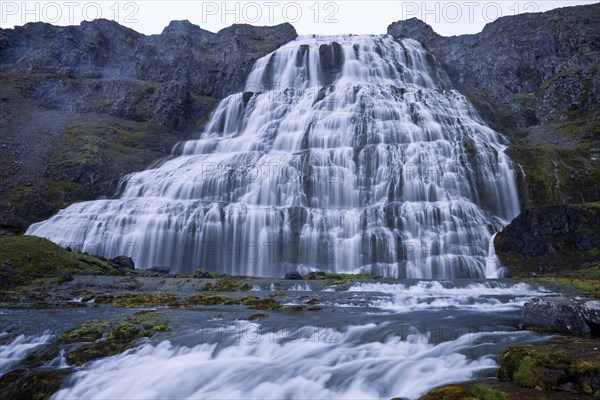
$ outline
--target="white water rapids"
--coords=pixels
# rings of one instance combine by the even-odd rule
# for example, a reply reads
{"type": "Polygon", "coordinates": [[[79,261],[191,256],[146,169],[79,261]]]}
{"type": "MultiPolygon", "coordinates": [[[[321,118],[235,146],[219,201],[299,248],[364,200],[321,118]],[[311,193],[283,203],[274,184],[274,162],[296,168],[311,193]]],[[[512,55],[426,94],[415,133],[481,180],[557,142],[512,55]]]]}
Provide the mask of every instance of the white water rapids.
{"type": "MultiPolygon", "coordinates": [[[[142,341],[133,349],[88,363],[73,370],[53,399],[288,399],[331,399],[350,398],[373,399],[399,397],[415,399],[434,387],[449,383],[496,376],[498,355],[507,346],[549,339],[532,332],[514,330],[522,303],[532,296],[548,294],[548,290],[526,284],[495,281],[415,281],[359,282],[340,287],[330,287],[315,281],[299,283],[265,280],[255,283],[253,294],[264,297],[273,291],[285,292],[279,298],[284,304],[306,304],[307,299],[316,298],[324,310],[313,312],[268,311],[268,318],[253,322],[243,318],[254,312],[242,306],[200,307],[194,310],[164,309],[171,331],[142,341]]],[[[18,366],[28,352],[47,343],[52,336],[48,331],[38,336],[13,333],[8,337],[0,335],[0,374],[18,366]]],[[[30,310],[17,309],[3,311],[8,319],[18,315],[31,332],[41,325],[49,327],[56,338],[65,328],[64,321],[75,315],[73,310],[30,310]]],[[[113,308],[106,306],[81,309],[80,321],[102,318],[113,308]]],[[[63,354],[50,362],[40,368],[67,368],[63,354]]],[[[21,329],[20,323],[10,329],[21,329]]],[[[120,315],[123,309],[114,309],[120,315]]]]}
{"type": "Polygon", "coordinates": [[[246,92],[229,96],[218,105],[200,138],[180,145],[175,156],[154,168],[125,177],[120,198],[74,204],[46,221],[32,225],[26,234],[45,237],[63,246],[108,256],[131,255],[138,267],[169,266],[175,272],[190,272],[200,267],[224,273],[276,277],[294,269],[373,274],[401,278],[497,278],[498,268],[489,245],[492,235],[519,213],[513,166],[504,152],[503,138],[484,124],[466,98],[452,89],[435,59],[414,40],[396,41],[388,36],[300,37],[257,61],[247,81],[246,92]]]}

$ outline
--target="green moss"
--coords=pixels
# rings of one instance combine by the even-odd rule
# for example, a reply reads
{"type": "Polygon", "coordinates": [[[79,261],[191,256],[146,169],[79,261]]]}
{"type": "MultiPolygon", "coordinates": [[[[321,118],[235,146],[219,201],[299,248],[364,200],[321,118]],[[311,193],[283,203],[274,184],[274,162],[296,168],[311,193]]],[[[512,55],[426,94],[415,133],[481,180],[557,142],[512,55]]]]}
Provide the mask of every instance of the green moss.
{"type": "MultiPolygon", "coordinates": [[[[179,305],[176,295],[169,293],[158,293],[128,294],[114,297],[112,301],[116,306],[129,308],[142,307],[155,307],[166,306],[171,307],[179,305]]],[[[98,302],[98,298],[96,298],[96,302],[98,302]]]]}
{"type": "Polygon", "coordinates": [[[483,384],[474,384],[471,388],[471,394],[475,395],[478,399],[483,400],[506,400],[507,396],[502,392],[498,390],[492,388],[483,384]]]}
{"type": "Polygon", "coordinates": [[[582,135],[587,134],[593,134],[600,131],[600,121],[594,120],[590,118],[586,117],[577,116],[570,120],[562,122],[558,122],[549,124],[550,127],[558,131],[562,136],[570,139],[574,139],[582,135]]]}
{"type": "Polygon", "coordinates": [[[577,71],[560,71],[560,72],[554,75],[545,81],[539,86],[539,90],[544,91],[546,91],[550,85],[554,83],[560,79],[568,76],[572,74],[577,71]]]}
{"type": "Polygon", "coordinates": [[[441,399],[448,400],[461,400],[467,398],[468,392],[464,387],[457,385],[451,385],[453,384],[432,389],[425,395],[420,398],[420,400],[437,400],[441,399]]]}
{"type": "Polygon", "coordinates": [[[134,340],[140,337],[141,333],[140,329],[130,323],[122,323],[116,327],[109,333],[108,338],[109,340],[118,341],[129,341],[134,340]]]}
{"type": "Polygon", "coordinates": [[[143,328],[147,331],[164,332],[169,330],[168,325],[166,322],[162,321],[156,321],[158,322],[150,323],[148,322],[143,324],[143,328]]]}
{"type": "Polygon", "coordinates": [[[247,307],[248,309],[265,310],[281,310],[285,307],[276,300],[272,298],[267,298],[263,299],[253,298],[245,298],[243,302],[247,307]]]}
{"type": "Polygon", "coordinates": [[[220,277],[213,283],[207,283],[204,290],[210,291],[227,292],[244,291],[248,291],[252,289],[248,282],[244,279],[236,277],[220,277]]]}
{"type": "Polygon", "coordinates": [[[94,320],[78,325],[64,332],[59,339],[59,342],[63,343],[86,342],[93,342],[101,338],[104,332],[110,325],[106,322],[102,322],[95,320],[94,320]]]}
{"type": "Polygon", "coordinates": [[[53,201],[58,203],[57,207],[62,208],[70,203],[64,201],[65,198],[73,198],[80,197],[85,195],[85,191],[84,187],[80,183],[76,183],[69,180],[48,180],[47,182],[49,187],[48,191],[44,193],[44,197],[49,201],[53,201]]]}
{"type": "Polygon", "coordinates": [[[70,364],[77,365],[82,365],[93,360],[118,354],[132,347],[133,344],[128,342],[126,343],[111,341],[98,341],[81,347],[66,354],[65,358],[70,364]]]}
{"type": "Polygon", "coordinates": [[[56,278],[62,273],[86,273],[107,274],[114,273],[114,268],[109,263],[94,257],[67,251],[59,246],[45,239],[29,236],[2,236],[0,240],[0,285],[8,286],[30,284],[36,279],[56,278]]]}
{"type": "Polygon", "coordinates": [[[81,365],[99,358],[102,358],[121,353],[126,350],[132,348],[140,338],[151,336],[157,332],[163,332],[169,330],[167,323],[162,321],[147,322],[143,324],[143,330],[134,323],[139,321],[129,320],[117,325],[109,332],[106,339],[97,341],[78,348],[66,354],[66,358],[69,363],[77,365],[81,365]]]}
{"type": "Polygon", "coordinates": [[[239,300],[235,300],[228,296],[217,294],[211,295],[196,295],[188,297],[185,301],[185,305],[199,305],[203,306],[210,305],[233,304],[239,304],[239,300]]]}
{"type": "MultiPolygon", "coordinates": [[[[530,278],[526,281],[533,281],[552,284],[566,287],[572,290],[575,290],[585,294],[594,294],[600,292],[600,279],[572,278],[568,277],[552,276],[543,276],[545,277],[534,278],[530,278]]],[[[595,268],[596,271],[599,268],[595,268]]]]}
{"type": "Polygon", "coordinates": [[[11,203],[21,204],[35,189],[31,186],[18,185],[16,186],[6,194],[6,200],[11,203]]]}
{"type": "Polygon", "coordinates": [[[597,342],[585,340],[561,339],[556,343],[536,346],[532,345],[509,347],[503,352],[500,363],[500,377],[513,380],[515,384],[524,387],[539,387],[545,390],[556,390],[558,386],[569,383],[581,393],[588,393],[595,384],[596,380],[600,378],[600,362],[597,356],[597,342]]]}
{"type": "Polygon", "coordinates": [[[40,370],[18,369],[10,371],[0,377],[0,398],[5,399],[21,399],[44,400],[49,399],[55,392],[59,390],[65,378],[71,374],[72,370],[70,369],[50,370],[40,370]]]}
{"type": "Polygon", "coordinates": [[[34,350],[28,353],[26,357],[24,358],[23,363],[27,368],[34,368],[39,367],[43,365],[56,358],[60,353],[61,348],[59,343],[51,343],[41,348],[34,350]]]}
{"type": "Polygon", "coordinates": [[[524,357],[523,359],[518,361],[512,377],[515,382],[519,385],[527,387],[532,387],[536,386],[536,377],[534,374],[534,360],[530,357],[524,357]]]}

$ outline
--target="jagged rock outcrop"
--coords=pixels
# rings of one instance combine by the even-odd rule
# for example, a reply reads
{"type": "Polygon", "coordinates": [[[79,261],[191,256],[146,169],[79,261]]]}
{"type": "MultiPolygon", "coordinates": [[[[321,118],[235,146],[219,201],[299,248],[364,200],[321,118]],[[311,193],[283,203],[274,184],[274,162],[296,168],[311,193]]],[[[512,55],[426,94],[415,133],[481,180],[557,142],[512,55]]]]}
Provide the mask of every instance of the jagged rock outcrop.
{"type": "Polygon", "coordinates": [[[445,37],[436,34],[430,26],[416,19],[393,23],[388,28],[388,33],[397,38],[410,37],[422,42],[441,62],[456,88],[467,93],[474,91],[479,92],[494,106],[508,110],[515,119],[507,123],[523,127],[550,121],[558,122],[571,119],[569,114],[574,110],[583,114],[597,110],[600,103],[600,81],[597,70],[600,60],[600,39],[597,33],[600,29],[600,4],[587,6],[560,8],[544,13],[530,13],[500,18],[489,24],[479,34],[445,37]]]}
{"type": "Polygon", "coordinates": [[[47,217],[59,208],[75,201],[113,195],[120,178],[127,173],[143,169],[156,160],[166,156],[175,143],[189,138],[200,130],[210,112],[224,96],[241,90],[254,61],[298,36],[289,23],[269,28],[237,24],[213,34],[186,21],[173,21],[158,35],[145,36],[109,20],[97,20],[76,26],[55,26],[43,23],[31,23],[12,29],[0,29],[0,119],[0,228],[19,232],[35,221],[47,217]]]}
{"type": "MultiPolygon", "coordinates": [[[[558,205],[537,207],[523,212],[517,217],[502,231],[495,238],[495,246],[496,252],[505,267],[514,275],[524,275],[554,273],[562,273],[573,270],[586,269],[592,272],[598,270],[600,257],[600,203],[590,203],[581,206],[571,205],[558,205]]],[[[594,278],[600,279],[600,275],[594,278]]]]}
{"type": "Polygon", "coordinates": [[[437,58],[448,74],[454,86],[471,100],[484,120],[495,129],[509,136],[512,143],[508,151],[512,158],[523,167],[524,174],[519,175],[523,206],[600,200],[600,38],[600,4],[562,8],[545,12],[503,17],[489,24],[479,34],[445,37],[436,34],[430,26],[417,19],[395,22],[388,27],[388,33],[397,38],[412,38],[420,41],[437,58]]]}

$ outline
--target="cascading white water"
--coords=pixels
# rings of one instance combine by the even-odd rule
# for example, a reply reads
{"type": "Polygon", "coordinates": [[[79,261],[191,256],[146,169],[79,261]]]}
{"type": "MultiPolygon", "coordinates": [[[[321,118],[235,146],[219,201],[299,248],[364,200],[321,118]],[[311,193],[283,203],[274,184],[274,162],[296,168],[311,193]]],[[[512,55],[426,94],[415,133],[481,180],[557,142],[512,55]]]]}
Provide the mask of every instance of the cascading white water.
{"type": "Polygon", "coordinates": [[[31,226],[26,234],[45,237],[59,244],[109,257],[130,254],[141,269],[164,264],[179,272],[189,272],[201,267],[222,273],[277,276],[294,269],[319,269],[334,272],[364,272],[401,278],[479,278],[495,276],[494,264],[486,259],[491,236],[519,212],[513,167],[504,150],[501,137],[483,123],[467,100],[450,86],[433,58],[414,40],[396,41],[389,36],[299,37],[257,62],[249,76],[245,92],[226,97],[214,112],[200,139],[179,145],[179,154],[156,168],[127,176],[119,199],[93,201],[72,205],[49,220],[31,226]]]}

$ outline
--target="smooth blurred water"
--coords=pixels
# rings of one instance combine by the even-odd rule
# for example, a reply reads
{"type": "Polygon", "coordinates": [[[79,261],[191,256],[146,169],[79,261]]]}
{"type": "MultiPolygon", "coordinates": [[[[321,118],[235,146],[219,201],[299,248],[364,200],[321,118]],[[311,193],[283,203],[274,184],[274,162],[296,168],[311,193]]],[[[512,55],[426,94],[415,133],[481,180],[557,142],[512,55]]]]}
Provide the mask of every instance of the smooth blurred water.
{"type": "Polygon", "coordinates": [[[364,273],[401,278],[493,278],[500,274],[491,243],[492,235],[519,213],[513,166],[504,152],[503,138],[484,124],[466,98],[452,89],[437,61],[414,40],[396,41],[388,36],[309,36],[295,40],[257,61],[248,79],[246,92],[229,96],[219,104],[199,139],[180,144],[176,155],[155,168],[129,175],[123,180],[120,198],[74,204],[48,220],[31,226],[26,234],[45,237],[61,245],[110,257],[122,254],[133,256],[138,267],[169,266],[176,272],[190,272],[200,267],[224,273],[280,277],[289,270],[364,273]]]}
{"type": "MultiPolygon", "coordinates": [[[[160,318],[167,322],[170,330],[140,341],[138,346],[121,354],[91,362],[73,371],[53,399],[216,399],[233,398],[262,399],[417,398],[435,386],[478,378],[495,378],[500,353],[507,346],[549,340],[548,336],[519,330],[521,307],[528,298],[551,293],[542,287],[509,281],[443,280],[402,280],[366,281],[330,286],[324,281],[298,281],[256,280],[251,293],[262,298],[272,295],[284,305],[318,304],[320,311],[271,311],[249,310],[243,305],[202,306],[190,309],[164,308],[160,318]],[[264,319],[249,321],[249,316],[257,313],[268,314],[264,319]]],[[[135,316],[136,309],[124,309],[103,305],[73,309],[29,309],[21,307],[0,309],[4,320],[13,322],[0,337],[1,373],[17,367],[29,351],[44,345],[69,327],[90,320],[113,321],[135,316]]],[[[67,368],[64,354],[40,367],[46,369],[67,368]]],[[[249,293],[227,293],[230,297],[249,293]]]]}

